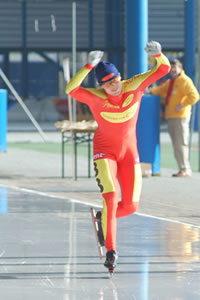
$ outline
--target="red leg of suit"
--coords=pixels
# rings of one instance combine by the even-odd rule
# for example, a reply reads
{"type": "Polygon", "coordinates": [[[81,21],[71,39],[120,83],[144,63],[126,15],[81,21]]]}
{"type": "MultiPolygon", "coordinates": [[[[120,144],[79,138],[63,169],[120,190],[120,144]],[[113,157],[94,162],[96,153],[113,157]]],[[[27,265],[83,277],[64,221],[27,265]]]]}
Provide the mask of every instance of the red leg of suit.
{"type": "Polygon", "coordinates": [[[139,164],[135,165],[130,161],[130,157],[122,161],[125,163],[118,163],[113,160],[109,159],[104,159],[96,160],[95,163],[96,179],[101,190],[104,201],[102,216],[102,223],[105,241],[105,244],[107,251],[112,250],[116,250],[116,240],[117,222],[117,218],[131,214],[136,211],[138,204],[141,187],[141,170],[139,164]],[[122,201],[119,202],[118,179],[120,184],[122,195],[122,201]],[[139,184],[136,188],[135,183],[139,184]],[[139,180],[136,180],[138,175],[139,180]]]}
{"type": "Polygon", "coordinates": [[[141,169],[140,164],[135,164],[133,158],[132,153],[128,153],[122,161],[118,163],[118,178],[121,190],[121,200],[118,204],[117,214],[116,217],[118,218],[126,216],[131,214],[135,212],[139,206],[139,202],[141,190],[142,180],[141,169]]]}

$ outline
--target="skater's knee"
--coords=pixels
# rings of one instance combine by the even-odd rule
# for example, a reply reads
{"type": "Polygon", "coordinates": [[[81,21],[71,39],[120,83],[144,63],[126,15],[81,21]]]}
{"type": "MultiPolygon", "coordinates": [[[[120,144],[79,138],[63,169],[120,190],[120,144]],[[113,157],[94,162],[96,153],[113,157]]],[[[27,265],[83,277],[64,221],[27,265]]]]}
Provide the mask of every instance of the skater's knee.
{"type": "Polygon", "coordinates": [[[131,214],[135,213],[137,210],[139,206],[139,202],[134,202],[130,205],[125,206],[125,209],[131,214]]]}
{"type": "Polygon", "coordinates": [[[128,205],[124,205],[118,206],[117,215],[118,218],[121,217],[127,216],[136,212],[139,206],[139,203],[137,202],[133,202],[133,203],[128,205]]]}

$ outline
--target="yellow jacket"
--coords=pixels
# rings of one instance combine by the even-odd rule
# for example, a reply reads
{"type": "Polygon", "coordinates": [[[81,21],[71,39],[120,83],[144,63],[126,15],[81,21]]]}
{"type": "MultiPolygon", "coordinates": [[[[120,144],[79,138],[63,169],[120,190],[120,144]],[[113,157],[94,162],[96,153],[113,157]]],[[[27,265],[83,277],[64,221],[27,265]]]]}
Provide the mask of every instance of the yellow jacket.
{"type": "MultiPolygon", "coordinates": [[[[168,105],[166,107],[166,119],[173,118],[184,118],[190,115],[191,113],[191,106],[196,103],[199,99],[199,94],[191,79],[186,75],[184,71],[182,71],[180,75],[175,79],[171,95],[169,99],[168,105]],[[181,105],[179,104],[184,104],[184,106],[181,111],[176,111],[176,106],[181,105]]],[[[155,95],[159,95],[162,97],[166,97],[170,80],[167,80],[165,83],[159,86],[154,88],[150,88],[151,93],[155,95]]]]}

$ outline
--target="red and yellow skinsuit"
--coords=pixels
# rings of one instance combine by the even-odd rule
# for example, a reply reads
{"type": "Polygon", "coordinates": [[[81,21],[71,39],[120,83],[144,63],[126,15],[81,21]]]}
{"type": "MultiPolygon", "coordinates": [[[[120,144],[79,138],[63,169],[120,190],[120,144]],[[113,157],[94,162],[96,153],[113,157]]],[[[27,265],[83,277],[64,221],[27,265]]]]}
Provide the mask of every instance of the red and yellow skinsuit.
{"type": "Polygon", "coordinates": [[[93,141],[94,163],[94,167],[96,179],[104,200],[102,216],[102,224],[105,242],[106,251],[116,250],[116,230],[117,226],[116,218],[124,217],[135,212],[138,207],[140,197],[142,182],[141,170],[137,148],[136,131],[136,125],[140,106],[141,98],[145,89],[154,82],[168,73],[170,68],[168,59],[162,54],[155,56],[157,62],[155,67],[147,72],[133,77],[127,80],[122,81],[122,90],[119,96],[112,96],[106,93],[102,88],[98,89],[92,88],[84,88],[80,86],[83,80],[93,67],[87,63],[71,80],[66,88],[66,92],[79,101],[87,104],[98,124],[98,128],[95,133],[93,141]],[[119,184],[121,191],[121,202],[120,197],[119,184]]]}

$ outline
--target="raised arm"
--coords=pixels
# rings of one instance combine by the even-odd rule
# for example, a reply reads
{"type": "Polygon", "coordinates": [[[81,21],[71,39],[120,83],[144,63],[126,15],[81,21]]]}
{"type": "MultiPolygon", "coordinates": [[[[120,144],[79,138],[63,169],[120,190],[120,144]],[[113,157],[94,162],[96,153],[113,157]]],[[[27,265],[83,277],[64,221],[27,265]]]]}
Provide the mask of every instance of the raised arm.
{"type": "Polygon", "coordinates": [[[68,94],[72,94],[75,89],[79,88],[81,84],[90,71],[98,64],[101,59],[103,55],[103,52],[101,51],[91,51],[89,54],[87,63],[80,71],[75,74],[66,87],[66,93],[68,94]]]}
{"type": "Polygon", "coordinates": [[[128,80],[128,83],[129,89],[136,89],[140,86],[140,89],[144,91],[145,89],[153,83],[167,74],[170,70],[170,65],[169,61],[165,55],[161,52],[161,46],[158,42],[152,41],[148,43],[145,49],[146,53],[147,52],[148,56],[154,57],[156,61],[156,63],[154,67],[148,71],[144,73],[137,75],[134,76],[128,80]]]}
{"type": "Polygon", "coordinates": [[[156,63],[155,67],[150,70],[146,73],[147,77],[147,78],[144,83],[148,86],[151,85],[151,84],[164,76],[169,73],[171,66],[170,68],[170,63],[167,57],[162,53],[162,49],[160,43],[159,43],[155,41],[150,41],[147,45],[145,49],[145,50],[150,57],[154,57],[156,61],[156,63]]]}

